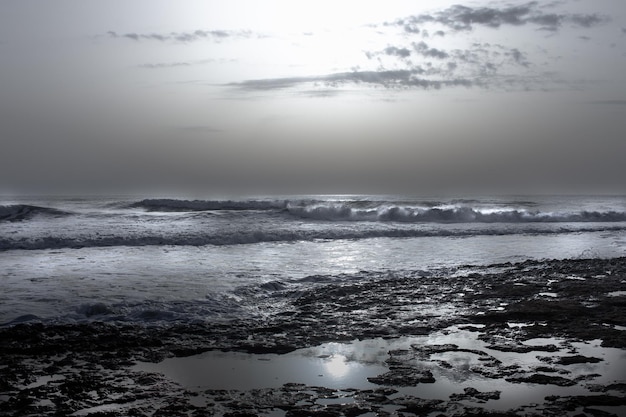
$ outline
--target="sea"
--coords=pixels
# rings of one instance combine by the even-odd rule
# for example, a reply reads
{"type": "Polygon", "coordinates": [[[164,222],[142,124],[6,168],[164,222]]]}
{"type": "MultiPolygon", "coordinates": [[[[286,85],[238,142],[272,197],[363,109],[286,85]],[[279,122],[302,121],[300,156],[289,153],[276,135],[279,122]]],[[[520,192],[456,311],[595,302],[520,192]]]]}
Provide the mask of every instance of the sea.
{"type": "Polygon", "coordinates": [[[529,260],[585,258],[608,258],[626,256],[626,196],[511,196],[468,198],[353,195],[324,195],[237,197],[195,196],[191,198],[160,196],[106,196],[0,196],[0,326],[12,326],[23,322],[74,323],[97,321],[162,325],[175,322],[208,322],[264,313],[263,303],[272,302],[272,291],[289,288],[296,295],[299,288],[323,283],[410,276],[459,274],[476,267],[529,260]]]}

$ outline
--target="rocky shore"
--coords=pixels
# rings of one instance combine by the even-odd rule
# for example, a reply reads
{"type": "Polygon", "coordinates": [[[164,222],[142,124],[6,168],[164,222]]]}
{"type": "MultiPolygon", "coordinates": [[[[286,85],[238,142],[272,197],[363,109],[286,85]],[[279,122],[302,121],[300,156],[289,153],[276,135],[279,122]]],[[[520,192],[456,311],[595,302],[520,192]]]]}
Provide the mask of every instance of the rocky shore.
{"type": "Polygon", "coordinates": [[[246,318],[199,323],[178,323],[156,326],[97,322],[78,324],[25,323],[0,328],[0,416],[49,416],[72,415],[99,416],[360,416],[388,415],[595,416],[624,415],[626,406],[626,258],[604,260],[531,261],[478,268],[466,267],[466,273],[441,276],[418,272],[376,279],[327,282],[316,276],[316,285],[297,290],[278,282],[241,290],[241,297],[258,297],[263,314],[246,318]],[[186,357],[209,351],[244,352],[257,355],[286,353],[326,343],[373,339],[392,340],[426,337],[445,334],[447,343],[412,343],[408,348],[389,350],[384,372],[367,378],[371,388],[337,388],[288,382],[278,387],[261,387],[247,390],[227,389],[190,389],[159,373],[140,371],[134,365],[138,362],[158,362],[166,358],[186,357]],[[489,406],[499,402],[504,384],[526,387],[545,386],[543,400],[505,409],[489,406]],[[437,386],[443,372],[463,372],[468,378],[444,398],[422,397],[406,389],[422,385],[437,386]],[[585,354],[580,347],[589,345],[619,353],[610,365],[616,373],[609,380],[593,370],[608,358],[585,354]],[[454,340],[459,332],[472,335],[474,348],[454,340]],[[471,358],[470,365],[461,370],[453,360],[461,354],[471,358]],[[489,382],[493,389],[479,390],[470,382],[478,379],[489,382]],[[521,360],[509,363],[497,357],[499,352],[521,360]]]}

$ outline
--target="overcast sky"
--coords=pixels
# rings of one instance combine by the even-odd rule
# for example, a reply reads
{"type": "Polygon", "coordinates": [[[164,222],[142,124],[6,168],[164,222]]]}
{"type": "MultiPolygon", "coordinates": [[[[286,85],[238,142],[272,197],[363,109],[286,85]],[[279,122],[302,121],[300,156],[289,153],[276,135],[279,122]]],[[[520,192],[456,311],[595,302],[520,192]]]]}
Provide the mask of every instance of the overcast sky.
{"type": "Polygon", "coordinates": [[[394,1],[88,1],[19,1],[0,1],[0,192],[121,189],[177,191],[185,188],[219,192],[430,193],[440,191],[493,191],[514,193],[532,191],[626,191],[626,2],[619,0],[493,1],[432,0],[394,1]]]}

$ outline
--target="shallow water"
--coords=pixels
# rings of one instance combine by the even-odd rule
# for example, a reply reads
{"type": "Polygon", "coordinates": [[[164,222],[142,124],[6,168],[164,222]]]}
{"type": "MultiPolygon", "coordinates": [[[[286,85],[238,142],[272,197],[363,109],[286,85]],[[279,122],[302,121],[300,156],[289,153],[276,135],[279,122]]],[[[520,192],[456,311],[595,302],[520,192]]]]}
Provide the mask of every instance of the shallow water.
{"type": "Polygon", "coordinates": [[[326,275],[336,280],[343,274],[399,274],[457,267],[464,264],[483,265],[532,259],[605,258],[626,256],[626,200],[623,196],[587,197],[482,197],[466,199],[395,196],[292,196],[215,200],[142,199],[138,196],[46,197],[0,197],[0,324],[35,320],[69,322],[97,320],[107,321],[154,322],[208,320],[225,316],[242,316],[251,311],[235,293],[238,288],[280,280],[295,286],[297,279],[313,275],[326,275]]]}
{"type": "MultiPolygon", "coordinates": [[[[189,389],[200,392],[213,389],[246,390],[261,388],[277,388],[289,382],[338,389],[373,389],[379,387],[366,379],[384,373],[389,369],[386,362],[389,350],[406,349],[411,350],[411,346],[439,345],[453,343],[464,349],[479,350],[501,361],[503,366],[519,365],[521,372],[539,373],[532,369],[547,364],[537,358],[547,356],[554,358],[571,355],[575,350],[579,355],[600,358],[601,362],[566,365],[552,365],[563,371],[568,379],[588,377],[572,387],[507,382],[502,378],[488,378],[473,371],[472,367],[482,365],[476,353],[452,351],[432,354],[425,360],[409,359],[408,364],[432,371],[437,382],[419,384],[414,387],[393,387],[399,391],[395,396],[412,395],[420,398],[449,400],[449,395],[463,393],[463,388],[472,387],[482,392],[498,390],[502,392],[499,400],[490,400],[483,406],[488,409],[505,410],[533,403],[541,404],[547,395],[590,395],[590,384],[607,384],[626,381],[626,350],[600,347],[600,341],[567,343],[562,339],[551,338],[529,340],[524,344],[539,346],[553,344],[560,348],[558,352],[551,353],[536,351],[525,353],[501,352],[487,347],[487,343],[477,339],[478,333],[453,327],[426,336],[402,338],[389,340],[373,339],[343,343],[328,343],[316,347],[298,350],[284,355],[268,354],[259,355],[234,352],[209,352],[185,358],[171,358],[158,363],[139,363],[132,370],[160,373],[189,389]],[[445,360],[451,367],[442,367],[440,360],[445,360]]],[[[340,401],[347,402],[344,396],[340,401]]]]}
{"type": "Polygon", "coordinates": [[[626,248],[615,243],[619,235],[597,232],[581,234],[519,235],[457,237],[385,238],[350,240],[283,242],[268,242],[251,245],[209,246],[157,246],[31,250],[16,250],[0,252],[0,264],[3,268],[0,284],[0,325],[26,315],[65,321],[82,321],[92,319],[134,321],[177,320],[193,321],[224,315],[241,315],[243,311],[240,302],[233,293],[238,287],[279,280],[290,282],[310,275],[327,275],[356,274],[360,271],[379,272],[383,277],[389,272],[424,271],[470,264],[480,265],[529,259],[572,258],[592,252],[605,257],[626,256],[626,248]]]}

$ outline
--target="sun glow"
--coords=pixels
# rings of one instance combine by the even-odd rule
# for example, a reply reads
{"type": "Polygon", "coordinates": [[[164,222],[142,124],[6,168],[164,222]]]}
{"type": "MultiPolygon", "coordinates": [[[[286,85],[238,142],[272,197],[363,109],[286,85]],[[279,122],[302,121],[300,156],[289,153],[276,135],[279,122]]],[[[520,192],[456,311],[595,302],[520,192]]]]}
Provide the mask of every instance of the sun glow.
{"type": "Polygon", "coordinates": [[[339,354],[334,354],[324,361],[324,365],[326,372],[331,375],[335,378],[341,378],[345,376],[349,373],[350,367],[346,360],[346,356],[339,354]]]}

